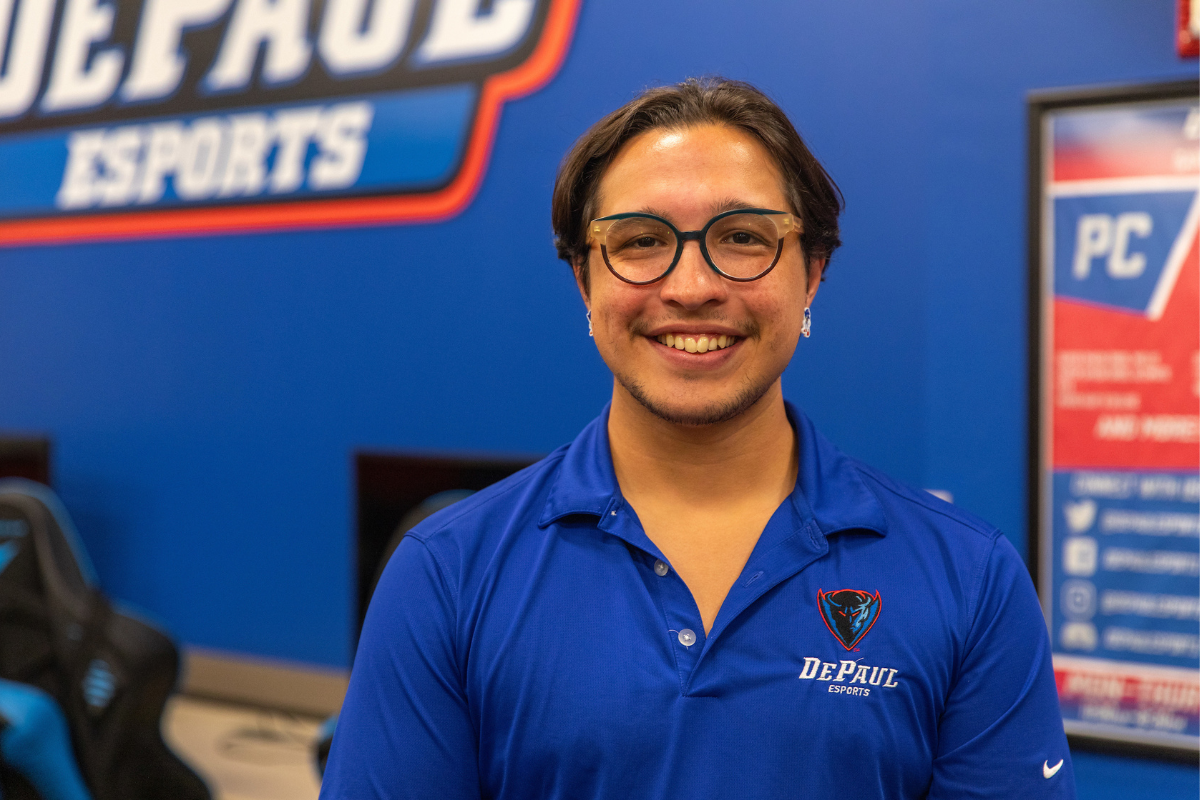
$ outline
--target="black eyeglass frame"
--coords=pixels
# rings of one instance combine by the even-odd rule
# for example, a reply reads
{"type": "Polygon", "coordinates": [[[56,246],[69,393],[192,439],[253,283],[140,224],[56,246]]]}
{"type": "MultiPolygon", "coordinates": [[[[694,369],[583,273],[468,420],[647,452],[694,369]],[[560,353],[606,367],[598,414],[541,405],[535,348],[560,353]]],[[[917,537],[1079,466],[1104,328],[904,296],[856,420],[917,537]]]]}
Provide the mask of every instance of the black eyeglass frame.
{"type": "Polygon", "coordinates": [[[678,264],[686,241],[696,241],[706,262],[716,273],[729,280],[737,282],[750,282],[760,279],[773,270],[781,257],[784,237],[794,230],[798,235],[803,233],[803,223],[790,212],[758,208],[739,208],[720,213],[709,220],[701,230],[681,231],[668,220],[652,214],[641,212],[626,212],[593,219],[589,225],[589,237],[598,241],[604,263],[611,273],[620,280],[631,285],[648,285],[664,279],[678,264]],[[770,265],[760,273],[752,277],[740,278],[727,274],[715,264],[707,248],[706,237],[711,227],[720,220],[731,215],[749,213],[770,217],[779,235],[776,253],[770,265]],[[635,281],[622,276],[610,263],[604,239],[613,222],[630,218],[645,218],[658,221],[666,225],[676,236],[676,250],[670,265],[657,277],[644,281],[635,281]]]}

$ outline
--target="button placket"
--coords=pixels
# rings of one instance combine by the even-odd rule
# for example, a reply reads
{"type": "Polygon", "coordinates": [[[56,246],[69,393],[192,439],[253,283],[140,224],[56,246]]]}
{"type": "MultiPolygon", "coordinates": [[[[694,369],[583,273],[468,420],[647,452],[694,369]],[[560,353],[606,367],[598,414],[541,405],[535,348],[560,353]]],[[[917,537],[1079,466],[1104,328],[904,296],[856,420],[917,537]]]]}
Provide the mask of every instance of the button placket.
{"type": "Polygon", "coordinates": [[[705,639],[698,610],[689,589],[679,576],[660,559],[652,564],[664,616],[665,628],[664,634],[668,637],[668,645],[673,652],[679,675],[681,690],[686,686],[704,648],[705,639]],[[660,574],[660,563],[667,568],[664,574],[660,574]]]}
{"type": "Polygon", "coordinates": [[[648,588],[658,603],[664,625],[663,635],[667,637],[666,643],[675,661],[682,693],[704,648],[705,639],[698,609],[688,587],[671,568],[654,545],[645,535],[633,514],[618,513],[622,506],[616,501],[606,509],[598,527],[623,539],[634,548],[630,553],[641,553],[633,557],[639,562],[648,588]]]}

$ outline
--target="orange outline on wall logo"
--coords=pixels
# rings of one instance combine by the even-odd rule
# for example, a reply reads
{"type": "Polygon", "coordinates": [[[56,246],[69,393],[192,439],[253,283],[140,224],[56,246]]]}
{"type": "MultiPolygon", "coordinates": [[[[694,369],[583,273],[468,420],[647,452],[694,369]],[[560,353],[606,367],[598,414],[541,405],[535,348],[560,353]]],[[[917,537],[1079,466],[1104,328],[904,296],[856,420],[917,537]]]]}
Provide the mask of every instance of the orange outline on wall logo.
{"type": "Polygon", "coordinates": [[[488,164],[503,104],[541,89],[557,72],[569,48],[581,0],[552,0],[540,39],[532,55],[515,69],[489,77],[483,85],[475,120],[460,170],[449,186],[428,194],[234,206],[205,209],[113,213],[86,217],[54,218],[0,222],[0,246],[44,244],[125,239],[181,237],[212,234],[253,233],[408,222],[435,222],[453,217],[467,207],[479,189],[488,164]]]}

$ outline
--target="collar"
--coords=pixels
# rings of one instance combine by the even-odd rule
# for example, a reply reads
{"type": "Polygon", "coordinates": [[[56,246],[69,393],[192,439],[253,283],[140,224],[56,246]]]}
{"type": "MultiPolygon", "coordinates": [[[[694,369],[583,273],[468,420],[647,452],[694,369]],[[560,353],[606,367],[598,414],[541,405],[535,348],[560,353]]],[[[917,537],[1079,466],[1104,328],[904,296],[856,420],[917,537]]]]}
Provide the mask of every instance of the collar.
{"type": "MultiPolygon", "coordinates": [[[[876,495],[865,483],[857,465],[817,431],[810,420],[795,405],[785,402],[786,412],[799,444],[799,468],[796,486],[790,498],[800,526],[812,520],[824,537],[846,530],[870,530],[882,536],[887,534],[886,517],[876,495]]],[[[569,515],[589,515],[603,518],[624,502],[615,477],[607,431],[610,403],[600,415],[585,427],[567,449],[561,461],[539,523],[543,528],[569,515]]]]}

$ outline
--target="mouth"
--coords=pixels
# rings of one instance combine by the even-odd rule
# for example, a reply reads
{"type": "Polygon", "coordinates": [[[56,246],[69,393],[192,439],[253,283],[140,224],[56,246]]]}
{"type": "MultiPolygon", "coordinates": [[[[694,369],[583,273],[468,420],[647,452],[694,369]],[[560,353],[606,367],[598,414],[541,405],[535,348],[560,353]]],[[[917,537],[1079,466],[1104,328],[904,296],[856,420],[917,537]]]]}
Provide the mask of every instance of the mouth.
{"type": "Polygon", "coordinates": [[[720,334],[674,334],[668,333],[654,337],[659,343],[672,348],[690,353],[700,354],[730,347],[738,341],[737,337],[720,334]]]}

